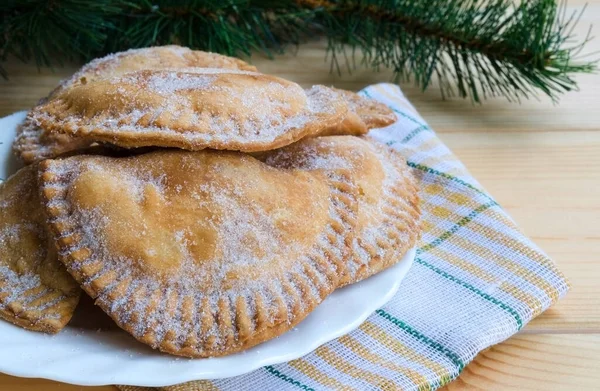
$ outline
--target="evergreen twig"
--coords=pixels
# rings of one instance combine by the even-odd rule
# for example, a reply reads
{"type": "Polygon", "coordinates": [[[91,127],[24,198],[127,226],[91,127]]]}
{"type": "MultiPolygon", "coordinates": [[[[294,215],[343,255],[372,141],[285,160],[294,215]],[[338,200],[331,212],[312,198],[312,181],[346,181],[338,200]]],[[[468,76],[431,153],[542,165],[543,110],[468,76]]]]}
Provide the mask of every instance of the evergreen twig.
{"type": "MultiPolygon", "coordinates": [[[[327,36],[332,64],[339,72],[338,56],[343,55],[350,70],[355,65],[356,54],[361,54],[362,64],[376,69],[391,68],[397,80],[412,80],[425,90],[437,77],[443,95],[468,97],[477,102],[491,96],[504,96],[511,101],[534,95],[538,90],[555,99],[559,93],[577,88],[572,74],[595,71],[595,62],[577,62],[577,57],[591,35],[576,43],[572,32],[580,14],[567,15],[564,3],[558,5],[555,0],[441,0],[168,0],[95,0],[9,0],[0,5],[0,61],[13,54],[24,61],[35,60],[38,66],[51,66],[53,60],[89,59],[104,54],[129,48],[175,43],[195,48],[237,56],[259,51],[271,56],[316,35],[327,36]]],[[[7,74],[0,66],[0,73],[7,74]]]]}

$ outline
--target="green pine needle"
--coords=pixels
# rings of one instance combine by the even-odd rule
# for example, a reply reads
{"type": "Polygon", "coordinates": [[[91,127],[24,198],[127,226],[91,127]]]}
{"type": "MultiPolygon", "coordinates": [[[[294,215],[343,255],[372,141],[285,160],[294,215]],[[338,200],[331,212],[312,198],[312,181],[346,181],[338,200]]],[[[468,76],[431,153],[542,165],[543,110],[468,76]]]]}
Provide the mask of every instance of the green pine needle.
{"type": "MultiPolygon", "coordinates": [[[[573,74],[595,71],[597,63],[576,58],[591,36],[576,43],[572,32],[580,14],[567,15],[565,5],[552,0],[438,0],[207,0],[150,1],[98,0],[93,2],[82,0],[9,0],[0,5],[0,61],[13,54],[24,61],[34,60],[40,66],[52,66],[53,62],[77,59],[87,60],[107,53],[133,48],[173,43],[234,56],[249,55],[256,51],[272,56],[313,36],[327,36],[332,68],[341,71],[339,60],[343,56],[349,70],[356,66],[357,56],[361,65],[377,70],[388,67],[394,71],[396,80],[412,80],[424,90],[437,78],[444,96],[470,97],[475,103],[492,96],[503,96],[510,100],[518,100],[536,95],[540,91],[555,100],[560,93],[577,88],[573,74]]],[[[0,73],[7,74],[0,66],[0,73]]]]}

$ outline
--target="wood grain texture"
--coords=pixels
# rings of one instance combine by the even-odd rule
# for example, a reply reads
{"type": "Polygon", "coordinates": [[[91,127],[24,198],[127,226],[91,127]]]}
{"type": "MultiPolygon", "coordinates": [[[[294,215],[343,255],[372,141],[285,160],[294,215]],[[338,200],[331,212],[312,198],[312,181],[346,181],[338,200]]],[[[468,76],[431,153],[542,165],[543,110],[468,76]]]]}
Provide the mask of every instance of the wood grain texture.
{"type": "Polygon", "coordinates": [[[572,283],[573,288],[566,298],[526,326],[524,332],[600,332],[600,265],[597,260],[600,247],[600,131],[560,132],[508,133],[499,132],[483,133],[460,133],[442,134],[441,137],[469,169],[474,176],[500,203],[516,221],[522,230],[553,258],[572,283]]]}
{"type": "Polygon", "coordinates": [[[600,382],[600,335],[518,335],[481,353],[474,362],[467,366],[459,378],[442,389],[446,391],[464,390],[471,391],[510,390],[550,390],[555,391],[590,390],[597,389],[600,382]]]}
{"type": "MultiPolygon", "coordinates": [[[[565,299],[533,321],[518,335],[482,353],[465,370],[459,379],[447,386],[445,390],[558,390],[597,389],[600,380],[600,236],[600,78],[597,74],[577,76],[582,91],[565,94],[557,106],[545,98],[514,104],[498,99],[489,100],[481,107],[459,99],[443,101],[435,87],[423,93],[411,85],[402,85],[403,90],[424,117],[481,183],[517,221],[523,230],[553,258],[571,281],[573,288],[565,299]]],[[[294,80],[304,85],[325,84],[356,91],[370,84],[390,81],[391,72],[374,73],[360,69],[341,76],[330,72],[329,63],[324,61],[325,46],[321,41],[302,45],[298,53],[279,56],[275,62],[255,55],[251,60],[260,70],[294,80]]],[[[38,71],[34,65],[27,65],[14,60],[5,64],[11,81],[0,81],[0,116],[28,108],[54,88],[60,79],[67,77],[76,70],[76,66],[38,71]]],[[[85,388],[36,379],[22,379],[0,374],[0,390],[21,391],[100,391],[117,390],[111,386],[85,388]]],[[[571,0],[569,10],[580,10],[584,3],[590,3],[577,30],[582,35],[588,25],[600,22],[600,0],[571,0]]],[[[600,50],[600,38],[588,46],[588,51],[600,50]]]]}
{"type": "Polygon", "coordinates": [[[85,387],[72,385],[50,381],[42,379],[29,379],[19,378],[3,374],[0,374],[0,390],[5,391],[119,391],[116,387],[112,386],[92,387],[85,387]]]}

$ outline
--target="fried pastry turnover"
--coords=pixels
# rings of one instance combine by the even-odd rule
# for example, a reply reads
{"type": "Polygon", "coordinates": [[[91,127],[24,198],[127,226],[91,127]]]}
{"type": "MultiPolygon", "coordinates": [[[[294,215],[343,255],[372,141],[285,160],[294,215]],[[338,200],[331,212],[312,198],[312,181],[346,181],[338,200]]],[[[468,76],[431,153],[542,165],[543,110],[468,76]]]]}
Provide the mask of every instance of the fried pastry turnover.
{"type": "Polygon", "coordinates": [[[174,147],[190,150],[213,149],[236,150],[247,152],[268,150],[287,145],[304,137],[314,135],[342,121],[347,112],[347,104],[330,89],[322,86],[316,86],[306,91],[295,83],[273,76],[250,72],[207,68],[196,68],[183,71],[138,71],[116,78],[96,81],[64,90],[33,111],[33,118],[48,131],[62,133],[95,141],[103,141],[127,148],[147,146],[174,147]]]}
{"type": "Polygon", "coordinates": [[[32,165],[20,170],[0,186],[0,318],[29,330],[55,333],[61,330],[71,318],[78,302],[81,290],[58,259],[56,250],[47,233],[46,221],[38,193],[37,178],[37,165],[32,165]]]}
{"type": "Polygon", "coordinates": [[[26,164],[30,164],[44,159],[58,156],[73,151],[81,150],[90,147],[93,143],[88,140],[74,137],[64,134],[47,132],[40,127],[28,116],[24,121],[17,129],[17,133],[13,145],[13,152],[26,164]]]}
{"type": "Polygon", "coordinates": [[[351,242],[350,234],[356,221],[356,204],[351,203],[353,187],[342,181],[335,183],[319,173],[291,169],[279,170],[241,153],[212,151],[189,152],[169,150],[124,158],[78,156],[41,162],[41,190],[63,263],[83,288],[116,323],[139,340],[164,352],[191,357],[219,356],[242,350],[279,335],[291,328],[315,308],[339,283],[339,274],[351,242]]]}
{"type": "Polygon", "coordinates": [[[70,78],[62,82],[52,95],[72,86],[89,83],[96,80],[114,78],[137,70],[156,70],[186,68],[218,68],[256,72],[255,67],[239,59],[214,53],[195,50],[176,45],[161,46],[129,50],[112,54],[96,59],[85,65],[70,78]]]}
{"type": "MultiPolygon", "coordinates": [[[[208,52],[192,50],[188,48],[174,45],[129,50],[109,55],[92,61],[84,66],[70,78],[65,80],[52,92],[51,96],[59,94],[60,92],[73,86],[82,85],[98,80],[116,77],[131,72],[144,69],[151,70],[197,67],[219,68],[248,71],[256,71],[255,67],[239,59],[208,52]]],[[[58,132],[49,132],[39,126],[29,116],[17,130],[17,134],[13,146],[13,150],[26,165],[48,158],[52,158],[67,152],[79,150],[90,146],[93,141],[58,132]]]]}
{"type": "Polygon", "coordinates": [[[392,149],[368,137],[333,136],[305,139],[288,147],[260,156],[266,163],[277,168],[300,169],[312,172],[322,172],[335,177],[339,171],[345,172],[349,170],[353,174],[348,180],[357,187],[358,217],[352,244],[352,249],[346,264],[346,268],[340,281],[341,286],[359,281],[383,270],[399,261],[408,250],[414,246],[420,235],[418,193],[416,181],[402,156],[392,149]]]}
{"type": "Polygon", "coordinates": [[[393,111],[389,107],[382,103],[370,98],[362,96],[354,92],[335,88],[330,89],[341,99],[345,101],[348,107],[348,111],[346,116],[343,121],[333,126],[322,131],[319,135],[322,136],[345,135],[354,135],[358,136],[367,133],[370,129],[386,127],[396,122],[396,117],[393,111]]]}

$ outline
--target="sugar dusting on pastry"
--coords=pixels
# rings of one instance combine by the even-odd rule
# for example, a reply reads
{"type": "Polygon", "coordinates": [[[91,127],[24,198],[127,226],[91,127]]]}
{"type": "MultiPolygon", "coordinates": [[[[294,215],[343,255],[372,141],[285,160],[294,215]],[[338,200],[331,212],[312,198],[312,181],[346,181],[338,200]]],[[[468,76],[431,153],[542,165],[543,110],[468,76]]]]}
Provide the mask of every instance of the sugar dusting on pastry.
{"type": "MultiPolygon", "coordinates": [[[[122,159],[84,156],[40,163],[39,189],[47,216],[28,223],[0,219],[0,253],[9,251],[9,263],[0,258],[0,316],[26,316],[29,323],[49,321],[45,327],[55,332],[66,324],[76,303],[79,291],[62,266],[66,266],[80,285],[117,324],[142,342],[166,352],[195,358],[233,353],[284,333],[314,309],[336,287],[363,279],[394,263],[415,240],[418,211],[415,189],[401,157],[367,139],[322,138],[305,141],[266,155],[265,164],[248,155],[226,152],[161,151],[122,159]],[[28,251],[29,260],[20,260],[17,249],[27,236],[37,239],[28,251]],[[57,262],[54,246],[49,246],[45,235],[51,231],[63,265],[57,262]]],[[[102,141],[125,147],[159,146],[195,150],[209,148],[249,152],[268,151],[326,132],[358,135],[388,123],[394,114],[384,106],[349,92],[318,86],[306,90],[294,83],[261,73],[241,60],[175,46],[130,50],[92,61],[54,91],[46,102],[35,108],[23,126],[14,150],[33,159],[54,156],[68,149],[102,141]]],[[[8,210],[15,206],[0,193],[0,205],[8,210]]]]}
{"type": "Polygon", "coordinates": [[[13,150],[25,164],[30,164],[48,158],[52,158],[67,152],[88,147],[92,142],[85,140],[76,139],[64,134],[54,133],[49,133],[40,128],[37,123],[28,115],[24,121],[17,129],[17,133],[13,145],[13,150]]]}
{"type": "MultiPolygon", "coordinates": [[[[1,264],[7,261],[0,262],[0,309],[6,310],[15,304],[23,311],[39,311],[45,309],[39,306],[29,306],[37,297],[27,293],[37,289],[41,294],[48,293],[47,289],[38,289],[43,286],[39,275],[28,270],[23,270],[23,266],[31,270],[36,270],[41,260],[44,259],[46,250],[41,246],[33,250],[31,255],[36,259],[34,263],[21,266],[18,261],[10,264],[1,264]]],[[[28,232],[36,236],[39,235],[39,228],[31,223],[24,222],[10,225],[5,225],[0,228],[0,247],[5,248],[14,248],[19,246],[20,238],[28,232]]],[[[42,313],[39,319],[45,319],[58,318],[59,314],[46,313],[42,313]]],[[[7,203],[3,202],[2,208],[7,208],[14,207],[14,202],[7,203]]]]}
{"type": "MultiPolygon", "coordinates": [[[[316,144],[309,142],[302,142],[300,149],[294,147],[281,149],[267,154],[265,160],[266,164],[282,168],[296,168],[306,170],[326,170],[349,169],[353,166],[347,158],[332,151],[326,154],[319,153],[316,144]]],[[[363,151],[357,150],[352,152],[358,160],[363,151]]],[[[326,138],[321,138],[318,143],[327,143],[326,138]]]]}
{"type": "Polygon", "coordinates": [[[19,171],[0,186],[0,317],[8,321],[29,329],[39,331],[56,332],[66,325],[72,315],[79,296],[79,289],[63,267],[50,247],[40,202],[37,192],[37,166],[33,165],[19,171]]]}
{"type": "Polygon", "coordinates": [[[319,85],[305,91],[297,84],[271,76],[236,70],[198,68],[193,72],[169,70],[132,72],[118,77],[78,86],[57,94],[46,104],[34,109],[33,116],[36,122],[48,130],[73,135],[91,140],[110,142],[124,147],[155,146],[177,147],[192,150],[208,148],[248,151],[266,150],[289,144],[303,137],[313,135],[341,121],[347,112],[346,103],[332,90],[319,85]]]}
{"type": "Polygon", "coordinates": [[[130,72],[143,69],[156,69],[204,67],[224,68],[234,70],[256,71],[256,68],[239,59],[212,53],[192,50],[188,48],[175,45],[166,46],[132,49],[126,51],[110,54],[104,57],[93,60],[84,66],[70,78],[62,81],[57,91],[71,87],[75,85],[88,83],[98,79],[115,77],[130,72]]]}
{"type": "MultiPolygon", "coordinates": [[[[141,69],[165,69],[178,70],[193,73],[205,67],[229,69],[232,73],[253,73],[257,69],[239,59],[212,53],[191,50],[185,47],[171,45],[169,46],[135,49],[113,54],[94,60],[83,67],[70,78],[64,81],[50,94],[50,98],[69,88],[102,79],[108,79],[141,69]]],[[[48,158],[52,158],[64,153],[74,151],[88,147],[94,141],[75,139],[59,132],[49,132],[39,126],[39,122],[34,120],[28,115],[23,124],[18,128],[16,137],[13,143],[13,150],[26,165],[48,158]]],[[[38,105],[43,103],[48,99],[44,98],[38,105]]],[[[212,71],[204,71],[205,74],[212,71]]],[[[186,88],[192,88],[189,84],[186,88]]]]}
{"type": "Polygon", "coordinates": [[[414,224],[416,213],[414,179],[406,166],[403,158],[388,148],[369,138],[359,138],[347,136],[335,136],[303,140],[288,147],[268,153],[263,158],[267,164],[280,168],[325,171],[331,176],[341,169],[349,169],[355,174],[353,179],[360,189],[359,204],[359,232],[354,238],[352,244],[352,256],[347,263],[347,275],[345,283],[362,279],[377,272],[401,258],[405,251],[413,245],[418,230],[414,224]]]}
{"type": "MultiPolygon", "coordinates": [[[[181,90],[207,90],[215,79],[215,77],[203,75],[196,77],[185,78],[181,77],[176,73],[170,73],[163,77],[156,75],[150,77],[147,83],[149,89],[162,95],[168,95],[181,90]]],[[[135,78],[132,82],[136,82],[135,78]]]]}
{"type": "MultiPolygon", "coordinates": [[[[271,81],[254,88],[252,84],[243,89],[231,78],[225,83],[216,83],[218,75],[236,75],[253,76],[260,80],[262,75],[256,73],[223,69],[202,68],[191,72],[179,70],[165,71],[158,73],[132,73],[111,82],[118,84],[125,81],[133,85],[146,87],[149,91],[160,95],[166,99],[155,117],[167,112],[174,119],[188,116],[191,123],[199,125],[184,134],[168,127],[162,127],[159,132],[178,134],[190,141],[209,145],[213,142],[226,144],[232,142],[240,143],[271,142],[287,132],[307,126],[310,121],[314,121],[313,116],[318,113],[334,113],[335,107],[326,104],[333,95],[326,87],[317,86],[305,92],[294,84],[271,81]],[[208,97],[208,106],[195,103],[198,95],[208,97]],[[210,105],[210,97],[219,96],[219,103],[210,105]],[[207,128],[198,129],[202,123],[207,123],[207,128]],[[197,105],[192,112],[188,112],[191,105],[197,105]]],[[[149,113],[145,110],[136,108],[131,114],[131,120],[138,125],[124,128],[133,132],[145,133],[158,131],[154,126],[140,125],[138,121],[149,113]]],[[[120,133],[119,127],[113,129],[107,127],[106,132],[120,133]]],[[[118,123],[128,117],[127,115],[114,119],[118,123]]]]}
{"type": "Polygon", "coordinates": [[[64,237],[77,237],[78,242],[60,250],[65,260],[73,253],[86,249],[92,251],[86,259],[65,262],[84,287],[115,320],[139,339],[162,349],[161,341],[174,335],[178,349],[183,349],[186,340],[193,337],[201,341],[193,355],[215,354],[232,348],[229,334],[223,332],[223,304],[227,307],[234,324],[240,315],[239,300],[244,303],[246,321],[233,327],[234,342],[244,327],[252,330],[282,321],[292,323],[322,299],[323,292],[331,292],[337,283],[332,278],[336,269],[334,261],[341,262],[349,229],[342,215],[344,206],[330,202],[330,187],[318,176],[299,172],[295,174],[279,171],[242,154],[163,152],[126,159],[92,158],[72,158],[47,163],[43,175],[54,179],[43,186],[62,197],[49,199],[47,205],[62,205],[62,212],[51,219],[51,225],[74,228],[58,234],[64,237]],[[186,299],[194,303],[195,310],[182,309],[186,299]],[[99,194],[90,194],[87,180],[98,190],[99,194]],[[281,183],[280,194],[269,189],[281,183]],[[124,234],[133,239],[125,241],[124,234]],[[117,206],[112,199],[120,199],[117,206]]]}
{"type": "Polygon", "coordinates": [[[358,94],[351,91],[333,88],[332,90],[345,100],[348,105],[349,111],[354,112],[365,125],[369,129],[384,127],[390,125],[396,121],[396,116],[392,109],[381,102],[358,94]]]}
{"type": "Polygon", "coordinates": [[[41,297],[50,293],[50,289],[44,289],[40,290],[39,287],[43,285],[38,274],[29,272],[19,274],[5,266],[0,266],[0,280],[3,284],[0,288],[0,297],[3,297],[0,301],[0,310],[8,310],[18,305],[19,312],[35,312],[40,314],[36,322],[51,320],[60,320],[61,313],[45,311],[65,298],[63,294],[54,299],[41,305],[32,305],[30,304],[41,297]],[[39,291],[34,295],[29,294],[31,291],[39,291]],[[26,301],[22,297],[27,297],[26,301]]]}

